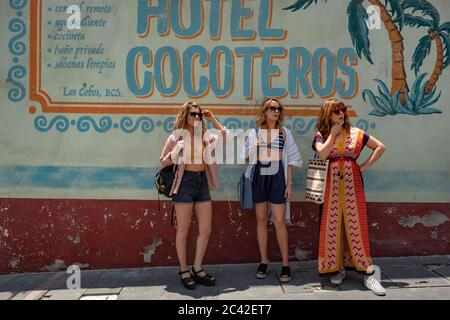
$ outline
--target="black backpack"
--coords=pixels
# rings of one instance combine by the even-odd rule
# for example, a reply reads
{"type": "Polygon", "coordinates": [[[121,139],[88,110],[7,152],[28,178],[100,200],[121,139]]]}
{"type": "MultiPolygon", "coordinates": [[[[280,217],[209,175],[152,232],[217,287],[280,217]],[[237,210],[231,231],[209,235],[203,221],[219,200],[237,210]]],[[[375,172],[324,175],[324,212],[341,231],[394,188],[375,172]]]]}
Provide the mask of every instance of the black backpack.
{"type": "MultiPolygon", "coordinates": [[[[156,174],[155,179],[155,185],[158,192],[158,209],[160,212],[160,193],[168,198],[173,198],[169,195],[174,181],[175,173],[177,169],[177,165],[172,164],[172,165],[167,166],[162,169],[156,174]]],[[[174,219],[174,206],[172,203],[172,212],[171,225],[173,225],[174,219]]]]}
{"type": "Polygon", "coordinates": [[[163,195],[169,198],[171,198],[170,193],[172,187],[176,169],[176,165],[172,164],[172,165],[167,166],[160,170],[156,175],[155,179],[155,183],[158,193],[163,195]]]}

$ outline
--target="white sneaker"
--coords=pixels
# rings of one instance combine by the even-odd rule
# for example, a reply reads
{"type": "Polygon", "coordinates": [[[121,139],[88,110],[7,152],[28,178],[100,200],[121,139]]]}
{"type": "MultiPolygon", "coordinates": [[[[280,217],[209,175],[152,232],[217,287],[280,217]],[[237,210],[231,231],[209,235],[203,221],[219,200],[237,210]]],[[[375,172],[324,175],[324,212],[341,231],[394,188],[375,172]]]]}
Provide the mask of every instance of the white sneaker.
{"type": "Polygon", "coordinates": [[[341,270],[340,270],[338,274],[335,275],[330,277],[330,282],[335,285],[340,285],[345,277],[346,276],[345,269],[341,270]]]}
{"type": "Polygon", "coordinates": [[[379,296],[384,296],[386,295],[386,291],[374,275],[370,275],[372,276],[365,276],[364,281],[364,285],[375,294],[379,296]]]}

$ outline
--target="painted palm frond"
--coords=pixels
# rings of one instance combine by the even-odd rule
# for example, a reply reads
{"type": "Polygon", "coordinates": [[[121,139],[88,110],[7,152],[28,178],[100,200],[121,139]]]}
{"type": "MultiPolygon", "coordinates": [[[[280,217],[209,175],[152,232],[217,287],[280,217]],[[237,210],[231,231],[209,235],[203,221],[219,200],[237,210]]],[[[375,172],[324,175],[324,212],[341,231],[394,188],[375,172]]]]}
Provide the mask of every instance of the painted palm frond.
{"type": "Polygon", "coordinates": [[[428,81],[423,82],[427,75],[428,74],[421,74],[414,82],[412,91],[408,95],[407,99],[406,110],[412,114],[417,115],[425,115],[429,114],[442,113],[439,109],[429,108],[429,107],[435,104],[442,97],[440,92],[436,98],[436,88],[428,92],[427,89],[428,81]]]}
{"type": "Polygon", "coordinates": [[[422,27],[433,28],[434,26],[434,22],[430,20],[426,19],[422,17],[416,16],[411,15],[413,14],[405,14],[405,23],[407,26],[414,27],[422,27]]]}
{"type": "MultiPolygon", "coordinates": [[[[410,90],[406,78],[406,74],[404,60],[404,47],[403,38],[399,30],[404,26],[405,18],[404,12],[402,4],[402,0],[367,0],[372,4],[380,7],[383,23],[388,34],[393,58],[392,62],[391,83],[391,93],[398,92],[400,101],[406,103],[406,98],[405,94],[410,90]]],[[[350,2],[347,12],[349,17],[348,28],[355,48],[359,57],[362,58],[362,54],[371,63],[373,64],[369,38],[369,28],[367,24],[368,14],[362,4],[366,0],[349,0],[350,2]]],[[[291,0],[294,2],[289,6],[282,9],[287,10],[291,10],[292,12],[309,8],[312,4],[318,4],[319,0],[291,0]]],[[[328,0],[320,0],[325,3],[328,0]]]]}
{"type": "Polygon", "coordinates": [[[440,31],[446,32],[446,33],[450,34],[450,22],[447,22],[443,24],[437,29],[440,31]]]}
{"type": "Polygon", "coordinates": [[[411,69],[414,70],[416,77],[418,73],[419,72],[424,60],[430,53],[432,41],[432,37],[431,39],[428,35],[423,37],[419,40],[419,43],[414,53],[412,60],[412,64],[411,69]]]}
{"type": "Polygon", "coordinates": [[[356,50],[359,57],[362,58],[362,53],[370,63],[373,64],[370,49],[369,30],[367,26],[366,20],[368,19],[368,15],[366,10],[359,0],[352,0],[349,5],[347,10],[348,18],[348,26],[349,32],[351,36],[352,42],[356,50]]]}
{"type": "Polygon", "coordinates": [[[443,70],[450,64],[449,49],[450,42],[449,38],[450,22],[440,25],[440,16],[438,11],[428,0],[403,0],[402,7],[405,12],[412,10],[411,14],[405,14],[405,24],[411,27],[428,27],[428,35],[421,38],[413,56],[411,69],[415,71],[416,77],[419,72],[424,60],[430,53],[432,43],[435,43],[437,52],[435,66],[429,80],[426,82],[426,93],[429,94],[434,90],[443,70]]]}
{"type": "Polygon", "coordinates": [[[403,27],[405,22],[405,17],[404,12],[401,1],[399,0],[385,0],[385,5],[392,17],[395,22],[399,24],[400,29],[401,31],[403,27]]]}
{"type": "Polygon", "coordinates": [[[449,35],[443,32],[439,32],[439,36],[442,38],[444,49],[444,60],[443,69],[447,68],[450,64],[450,39],[449,35]]]}
{"type": "Polygon", "coordinates": [[[314,3],[315,4],[319,3],[318,2],[318,0],[297,0],[296,2],[291,5],[287,7],[283,8],[283,10],[290,10],[293,12],[303,9],[306,9],[314,3]]]}
{"type": "Polygon", "coordinates": [[[382,81],[377,79],[376,81],[378,85],[378,94],[366,88],[363,92],[363,97],[364,101],[370,103],[373,109],[369,114],[373,116],[384,117],[389,115],[393,116],[399,114],[405,114],[417,116],[421,115],[438,114],[442,113],[442,111],[438,109],[430,107],[438,102],[441,96],[440,92],[436,97],[436,87],[428,93],[426,88],[429,82],[423,82],[427,74],[421,74],[414,82],[410,93],[406,93],[407,102],[402,102],[398,91],[393,94],[390,92],[386,84],[382,81]]]}
{"type": "Polygon", "coordinates": [[[411,8],[413,9],[412,14],[413,14],[418,11],[419,12],[424,16],[426,16],[430,17],[433,22],[434,30],[435,28],[436,30],[440,23],[440,16],[438,11],[431,3],[426,0],[403,0],[402,5],[403,10],[409,9],[411,8]]]}
{"type": "Polygon", "coordinates": [[[399,92],[397,92],[392,96],[386,84],[382,80],[376,79],[375,80],[378,84],[378,96],[369,89],[364,89],[362,96],[364,101],[369,103],[373,106],[373,111],[368,114],[370,115],[383,117],[387,115],[395,115],[399,113],[405,113],[401,103],[397,103],[399,100],[399,92]]]}

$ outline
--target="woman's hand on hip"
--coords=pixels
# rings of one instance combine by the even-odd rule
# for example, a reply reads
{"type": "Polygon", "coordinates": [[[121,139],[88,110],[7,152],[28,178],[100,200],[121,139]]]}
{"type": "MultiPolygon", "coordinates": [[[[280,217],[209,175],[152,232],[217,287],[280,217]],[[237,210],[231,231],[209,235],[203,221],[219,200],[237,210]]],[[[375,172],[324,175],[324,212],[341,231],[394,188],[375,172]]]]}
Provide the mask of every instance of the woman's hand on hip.
{"type": "Polygon", "coordinates": [[[361,172],[363,172],[367,170],[368,168],[368,166],[364,164],[363,164],[359,166],[361,172]]]}

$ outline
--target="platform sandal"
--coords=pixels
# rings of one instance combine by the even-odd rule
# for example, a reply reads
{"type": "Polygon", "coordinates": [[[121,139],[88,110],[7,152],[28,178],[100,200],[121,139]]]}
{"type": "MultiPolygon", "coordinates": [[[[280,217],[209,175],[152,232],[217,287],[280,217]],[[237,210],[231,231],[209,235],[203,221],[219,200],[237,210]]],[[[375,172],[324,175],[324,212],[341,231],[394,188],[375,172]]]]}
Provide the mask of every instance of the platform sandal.
{"type": "Polygon", "coordinates": [[[189,290],[194,290],[196,286],[196,283],[190,271],[188,270],[184,271],[181,271],[178,273],[180,277],[182,283],[185,288],[189,290]],[[183,278],[182,275],[188,273],[191,275],[189,277],[183,278]]]}
{"type": "Polygon", "coordinates": [[[195,270],[193,266],[192,268],[193,278],[194,279],[196,284],[198,284],[208,286],[215,286],[216,278],[208,274],[204,275],[206,276],[201,277],[197,274],[199,274],[205,271],[202,269],[198,271],[195,270]]]}
{"type": "Polygon", "coordinates": [[[268,276],[267,275],[268,264],[260,263],[257,270],[256,274],[256,278],[259,279],[264,279],[268,276]]]}

